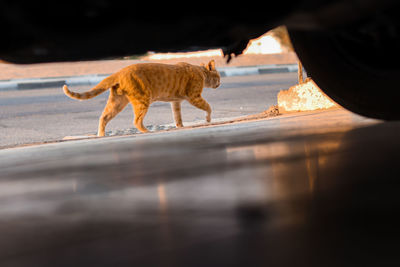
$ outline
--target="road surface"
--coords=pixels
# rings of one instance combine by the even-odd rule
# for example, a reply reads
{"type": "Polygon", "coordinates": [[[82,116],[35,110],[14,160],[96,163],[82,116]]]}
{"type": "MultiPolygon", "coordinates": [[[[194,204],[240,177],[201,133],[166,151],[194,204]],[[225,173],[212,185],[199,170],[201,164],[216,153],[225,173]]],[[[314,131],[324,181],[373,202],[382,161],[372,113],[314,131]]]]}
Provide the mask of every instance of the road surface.
{"type": "Polygon", "coordinates": [[[334,111],[300,113],[255,121],[218,126],[132,136],[101,138],[0,150],[0,266],[83,266],[195,266],[399,266],[398,247],[398,233],[400,202],[398,195],[400,171],[398,161],[400,123],[369,120],[339,109],[334,111]]]}
{"type": "MultiPolygon", "coordinates": [[[[108,92],[88,101],[79,101],[68,98],[63,93],[61,88],[52,88],[47,89],[16,91],[6,91],[0,92],[0,147],[4,147],[35,142],[59,140],[66,136],[75,135],[93,134],[97,132],[98,121],[106,102],[108,92]]],[[[243,116],[261,112],[265,110],[271,105],[276,104],[276,96],[279,90],[286,89],[295,84],[297,79],[295,72],[249,76],[223,77],[221,86],[215,90],[206,88],[203,92],[203,96],[213,108],[212,119],[243,116]]],[[[173,119],[169,103],[157,102],[152,104],[144,121],[145,125],[164,125],[172,123],[173,119]]],[[[121,130],[133,128],[133,113],[130,105],[107,125],[106,131],[110,134],[114,134],[121,130]]],[[[182,114],[184,123],[194,121],[205,120],[205,113],[184,102],[182,106],[182,114]]],[[[90,89],[87,85],[77,87],[71,86],[70,90],[83,91],[90,89]]]]}
{"type": "MultiPolygon", "coordinates": [[[[400,122],[384,122],[361,117],[341,109],[327,111],[306,112],[253,121],[164,132],[73,141],[0,150],[0,266],[83,266],[285,266],[399,266],[398,249],[398,233],[400,202],[398,195],[400,168],[398,161],[400,122]]],[[[56,90],[48,90],[47,95],[35,96],[35,92],[24,92],[25,97],[15,97],[14,101],[26,101],[26,110],[21,110],[19,116],[35,129],[48,125],[51,115],[60,118],[65,100],[56,90]],[[38,119],[29,124],[31,110],[35,110],[38,119]],[[35,105],[30,102],[31,98],[38,100],[35,105]]],[[[208,93],[232,92],[220,97],[231,109],[224,111],[230,114],[235,107],[230,105],[234,100],[239,105],[247,102],[232,98],[233,92],[254,100],[245,107],[250,112],[259,112],[254,106],[261,90],[261,77],[257,76],[241,84],[237,81],[231,85],[227,82],[221,90],[208,93]],[[254,87],[254,94],[247,93],[254,87]]],[[[95,114],[104,98],[84,107],[86,114],[95,114]]],[[[58,125],[67,125],[83,114],[78,113],[68,121],[60,121],[58,125]]],[[[277,78],[274,91],[289,81],[277,78]]],[[[166,112],[170,116],[168,106],[158,106],[166,112]]],[[[81,102],[70,102],[79,110],[81,102]]]]}

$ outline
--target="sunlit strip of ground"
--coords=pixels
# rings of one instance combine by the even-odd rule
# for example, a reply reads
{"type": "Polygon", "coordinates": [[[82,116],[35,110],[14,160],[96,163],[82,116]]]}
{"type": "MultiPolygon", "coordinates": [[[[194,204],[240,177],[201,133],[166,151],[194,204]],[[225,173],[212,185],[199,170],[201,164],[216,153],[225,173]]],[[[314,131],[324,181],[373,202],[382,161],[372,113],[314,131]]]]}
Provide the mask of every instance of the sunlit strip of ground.
{"type": "MultiPolygon", "coordinates": [[[[281,45],[277,40],[268,33],[267,33],[257,38],[250,41],[247,47],[242,54],[275,54],[284,52],[281,45]]],[[[210,57],[223,57],[222,49],[211,49],[209,50],[198,51],[192,52],[168,53],[150,53],[145,59],[152,60],[162,60],[184,58],[210,57]]]]}

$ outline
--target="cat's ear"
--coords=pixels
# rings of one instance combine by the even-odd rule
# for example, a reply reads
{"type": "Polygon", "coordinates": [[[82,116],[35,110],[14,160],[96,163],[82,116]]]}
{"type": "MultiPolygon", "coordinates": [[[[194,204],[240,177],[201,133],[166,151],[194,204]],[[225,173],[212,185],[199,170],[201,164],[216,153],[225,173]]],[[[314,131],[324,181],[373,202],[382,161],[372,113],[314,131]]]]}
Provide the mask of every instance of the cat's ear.
{"type": "Polygon", "coordinates": [[[211,70],[215,70],[215,61],[213,60],[211,60],[208,64],[206,68],[211,71],[211,70]]]}

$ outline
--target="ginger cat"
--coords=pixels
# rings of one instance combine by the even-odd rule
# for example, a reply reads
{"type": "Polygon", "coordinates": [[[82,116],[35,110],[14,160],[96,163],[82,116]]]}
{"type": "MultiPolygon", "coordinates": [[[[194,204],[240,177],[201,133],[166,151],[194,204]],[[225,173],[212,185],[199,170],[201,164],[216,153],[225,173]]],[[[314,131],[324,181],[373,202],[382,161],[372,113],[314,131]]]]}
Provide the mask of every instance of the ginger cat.
{"type": "Polygon", "coordinates": [[[175,65],[171,65],[154,63],[144,63],[136,64],[126,67],[104,79],[96,86],[89,91],[82,93],[71,92],[65,84],[63,88],[65,94],[71,98],[81,100],[92,98],[110,89],[110,94],[105,108],[99,120],[98,132],[97,136],[104,136],[106,124],[112,119],[130,103],[133,107],[134,113],[134,124],[139,131],[144,132],[149,132],[143,124],[143,120],[151,103],[155,101],[164,101],[171,102],[175,123],[177,127],[182,127],[181,109],[180,104],[185,99],[194,106],[207,112],[206,121],[211,122],[211,107],[201,96],[203,87],[216,88],[220,85],[220,76],[218,72],[215,68],[215,63],[212,59],[207,65],[197,66],[186,63],[179,63],[175,65]]]}

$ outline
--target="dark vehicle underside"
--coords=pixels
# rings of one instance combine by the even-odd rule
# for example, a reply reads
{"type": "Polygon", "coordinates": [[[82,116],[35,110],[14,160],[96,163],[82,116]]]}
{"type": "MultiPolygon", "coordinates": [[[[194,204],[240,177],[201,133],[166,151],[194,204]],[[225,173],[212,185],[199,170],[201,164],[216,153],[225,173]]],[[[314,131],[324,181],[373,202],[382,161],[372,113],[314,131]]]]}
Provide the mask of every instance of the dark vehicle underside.
{"type": "Polygon", "coordinates": [[[2,42],[0,42],[0,60],[16,63],[30,63],[87,60],[146,53],[148,51],[184,51],[211,48],[222,48],[228,60],[233,56],[241,54],[250,39],[257,37],[269,30],[282,24],[287,26],[296,52],[309,74],[328,95],[345,108],[365,116],[389,120],[400,119],[400,112],[397,106],[399,65],[400,21],[398,14],[400,4],[394,0],[373,0],[353,1],[327,0],[322,1],[310,0],[267,2],[262,6],[243,3],[226,5],[213,3],[195,2],[188,3],[156,2],[152,3],[103,0],[59,1],[15,1],[2,1],[0,12],[0,22],[2,33],[2,42]]]}

